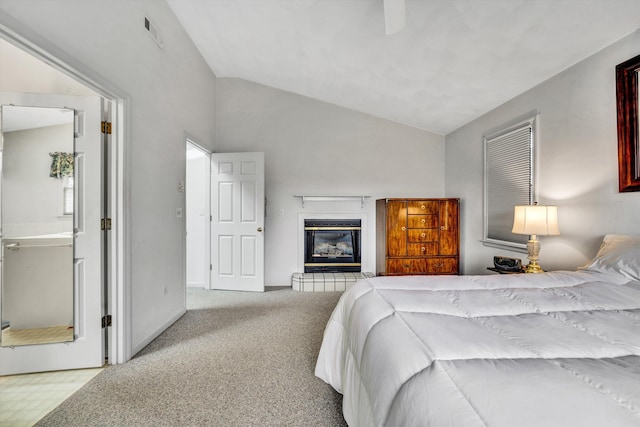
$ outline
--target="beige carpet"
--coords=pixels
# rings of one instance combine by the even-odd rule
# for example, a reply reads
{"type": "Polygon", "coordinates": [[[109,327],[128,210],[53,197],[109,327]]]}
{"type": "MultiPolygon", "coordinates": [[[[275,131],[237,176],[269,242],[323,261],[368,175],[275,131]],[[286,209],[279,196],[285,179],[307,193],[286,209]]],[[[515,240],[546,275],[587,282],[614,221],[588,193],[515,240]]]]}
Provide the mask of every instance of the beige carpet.
{"type": "Polygon", "coordinates": [[[110,366],[39,422],[39,426],[346,426],[341,414],[341,396],[314,375],[314,368],[325,325],[339,297],[340,293],[299,293],[286,288],[260,293],[212,291],[188,289],[188,313],[125,365],[110,366]]]}

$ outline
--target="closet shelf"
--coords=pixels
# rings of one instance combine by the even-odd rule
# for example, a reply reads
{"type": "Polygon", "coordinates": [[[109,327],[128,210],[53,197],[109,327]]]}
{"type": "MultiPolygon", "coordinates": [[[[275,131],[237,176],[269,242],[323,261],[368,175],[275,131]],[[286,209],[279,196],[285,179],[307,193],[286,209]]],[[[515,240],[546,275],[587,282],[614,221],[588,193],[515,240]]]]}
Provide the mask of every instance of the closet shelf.
{"type": "Polygon", "coordinates": [[[365,199],[371,196],[322,196],[300,195],[294,195],[294,197],[301,198],[302,204],[303,209],[306,202],[343,202],[356,201],[360,201],[361,207],[365,207],[364,206],[365,199]]]}

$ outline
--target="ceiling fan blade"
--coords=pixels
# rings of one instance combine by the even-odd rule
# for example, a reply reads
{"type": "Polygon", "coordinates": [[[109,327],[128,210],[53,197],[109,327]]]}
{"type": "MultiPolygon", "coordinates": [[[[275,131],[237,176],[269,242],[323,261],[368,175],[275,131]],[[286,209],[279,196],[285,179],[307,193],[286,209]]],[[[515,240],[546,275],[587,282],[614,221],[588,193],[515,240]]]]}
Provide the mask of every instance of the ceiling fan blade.
{"type": "Polygon", "coordinates": [[[387,35],[389,35],[397,33],[404,29],[406,24],[406,5],[405,0],[383,0],[385,21],[385,31],[387,35]]]}

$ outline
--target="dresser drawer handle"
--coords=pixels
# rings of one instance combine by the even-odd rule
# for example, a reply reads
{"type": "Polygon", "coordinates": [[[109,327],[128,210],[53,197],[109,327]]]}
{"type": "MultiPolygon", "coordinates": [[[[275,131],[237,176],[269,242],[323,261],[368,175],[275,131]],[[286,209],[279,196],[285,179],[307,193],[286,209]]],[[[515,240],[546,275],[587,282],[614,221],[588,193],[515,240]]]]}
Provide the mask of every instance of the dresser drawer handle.
{"type": "Polygon", "coordinates": [[[440,229],[441,230],[443,231],[447,229],[446,228],[445,226],[441,226],[440,229]]]}
{"type": "Polygon", "coordinates": [[[404,227],[401,227],[402,232],[403,231],[406,231],[406,227],[402,226],[404,227]]]}
{"type": "Polygon", "coordinates": [[[422,204],[421,209],[425,210],[423,209],[426,209],[426,207],[427,206],[423,205],[422,204]]]}
{"type": "Polygon", "coordinates": [[[426,247],[421,247],[421,251],[424,252],[426,251],[426,247]]]}
{"type": "Polygon", "coordinates": [[[425,238],[423,237],[426,237],[426,233],[422,233],[421,236],[421,237],[425,238]]]}
{"type": "Polygon", "coordinates": [[[424,224],[426,224],[426,219],[422,219],[421,222],[424,224]]]}

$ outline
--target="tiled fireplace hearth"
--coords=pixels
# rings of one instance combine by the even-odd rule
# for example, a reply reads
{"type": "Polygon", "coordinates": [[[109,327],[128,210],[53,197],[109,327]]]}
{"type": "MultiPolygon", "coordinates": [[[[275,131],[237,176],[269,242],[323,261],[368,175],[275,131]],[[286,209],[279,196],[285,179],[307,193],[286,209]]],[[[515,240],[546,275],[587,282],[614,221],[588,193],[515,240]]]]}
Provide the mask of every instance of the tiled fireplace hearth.
{"type": "Polygon", "coordinates": [[[320,273],[294,273],[291,280],[293,290],[303,292],[341,292],[347,290],[358,281],[365,278],[374,277],[374,273],[334,272],[324,272],[320,273]]]}

